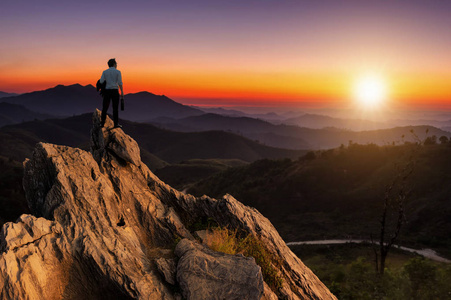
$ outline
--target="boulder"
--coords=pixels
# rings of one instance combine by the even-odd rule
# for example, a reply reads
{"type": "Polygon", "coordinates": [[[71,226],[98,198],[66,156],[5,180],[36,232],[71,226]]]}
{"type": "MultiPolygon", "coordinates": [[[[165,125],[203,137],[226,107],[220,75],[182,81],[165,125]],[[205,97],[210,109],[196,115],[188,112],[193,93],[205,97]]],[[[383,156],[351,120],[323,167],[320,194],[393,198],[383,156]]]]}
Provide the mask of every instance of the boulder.
{"type": "Polygon", "coordinates": [[[263,279],[260,267],[255,262],[254,258],[248,257],[241,255],[232,255],[216,252],[209,249],[205,246],[189,240],[185,239],[178,243],[175,253],[179,260],[177,267],[177,280],[182,290],[183,296],[187,299],[239,299],[260,300],[263,294],[263,279]]]}

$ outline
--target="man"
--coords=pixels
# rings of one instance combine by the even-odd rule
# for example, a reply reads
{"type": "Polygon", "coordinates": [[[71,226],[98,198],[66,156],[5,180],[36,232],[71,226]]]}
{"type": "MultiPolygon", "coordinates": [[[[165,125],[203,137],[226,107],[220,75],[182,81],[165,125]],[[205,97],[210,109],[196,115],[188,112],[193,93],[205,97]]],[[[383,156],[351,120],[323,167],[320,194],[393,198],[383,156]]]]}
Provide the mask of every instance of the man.
{"type": "Polygon", "coordinates": [[[118,122],[119,93],[118,88],[122,91],[120,96],[122,100],[124,95],[123,90],[123,86],[121,72],[117,68],[117,61],[113,58],[108,61],[109,69],[103,71],[100,80],[101,85],[106,81],[106,85],[104,94],[102,114],[101,117],[101,127],[103,127],[105,123],[107,113],[109,106],[111,100],[113,104],[113,114],[114,128],[120,128],[122,127],[118,122]]]}

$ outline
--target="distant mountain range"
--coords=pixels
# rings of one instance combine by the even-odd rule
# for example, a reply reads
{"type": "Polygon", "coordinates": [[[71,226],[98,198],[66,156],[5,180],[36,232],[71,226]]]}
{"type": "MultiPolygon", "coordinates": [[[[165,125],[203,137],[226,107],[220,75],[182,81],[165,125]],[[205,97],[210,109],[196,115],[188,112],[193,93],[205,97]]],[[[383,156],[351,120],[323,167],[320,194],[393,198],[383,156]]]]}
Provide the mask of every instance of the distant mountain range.
{"type": "MultiPolygon", "coordinates": [[[[382,129],[386,128],[395,127],[394,123],[387,123],[358,119],[354,119],[338,118],[325,115],[307,113],[297,112],[290,112],[280,113],[270,112],[262,114],[258,114],[254,113],[250,114],[237,110],[233,110],[221,108],[207,108],[199,107],[199,109],[205,112],[231,117],[245,117],[263,120],[275,124],[293,125],[315,129],[322,129],[328,127],[332,127],[357,131],[382,129]]],[[[407,125],[415,125],[413,124],[404,124],[407,125]]],[[[420,125],[425,125],[424,123],[420,125]]]]}
{"type": "Polygon", "coordinates": [[[138,93],[124,95],[125,103],[125,110],[120,112],[120,117],[130,120],[142,122],[146,122],[157,117],[171,117],[176,119],[185,117],[201,115],[205,113],[195,108],[178,103],[163,95],[159,96],[148,92],[142,92],[138,93]]]}
{"type": "Polygon", "coordinates": [[[210,130],[218,130],[229,131],[263,143],[270,146],[292,149],[325,149],[337,147],[343,144],[347,145],[351,141],[364,144],[369,143],[375,143],[381,145],[394,143],[401,143],[405,141],[414,141],[414,135],[409,131],[413,130],[422,140],[426,137],[426,130],[428,130],[428,135],[435,135],[439,137],[443,135],[449,137],[451,133],[429,126],[408,126],[385,129],[365,131],[354,131],[343,129],[332,128],[314,129],[290,125],[277,125],[261,120],[245,117],[235,117],[213,114],[203,114],[205,115],[189,117],[177,120],[168,118],[155,119],[153,123],[157,125],[171,130],[191,132],[210,130]]]}
{"type": "MultiPolygon", "coordinates": [[[[93,85],[82,86],[78,84],[67,86],[59,85],[50,89],[2,98],[0,102],[5,102],[18,105],[21,105],[30,110],[43,114],[66,117],[92,112],[97,108],[102,109],[102,99],[96,90],[93,85]]],[[[120,113],[120,118],[136,121],[147,121],[156,117],[166,116],[176,118],[180,118],[203,114],[203,112],[194,108],[180,104],[172,100],[165,96],[159,96],[144,91],[139,93],[125,95],[125,110],[120,113]]]]}
{"type": "Polygon", "coordinates": [[[260,142],[270,146],[292,149],[306,149],[310,148],[309,143],[293,132],[301,128],[295,126],[275,125],[266,121],[261,120],[248,117],[233,117],[209,113],[199,116],[188,117],[183,119],[161,118],[155,119],[152,123],[158,126],[171,130],[189,132],[198,132],[208,130],[221,130],[235,133],[260,142]]]}
{"type": "MultiPolygon", "coordinates": [[[[194,158],[207,159],[213,158],[228,159],[237,159],[247,162],[265,158],[298,158],[306,152],[276,148],[263,145],[232,133],[220,131],[209,131],[194,133],[173,132],[147,124],[123,121],[124,130],[140,143],[143,159],[152,169],[164,166],[166,162],[175,163],[194,158]]],[[[21,162],[26,157],[30,156],[35,144],[40,141],[79,147],[85,149],[89,149],[89,138],[92,114],[83,114],[83,115],[61,119],[51,119],[43,121],[32,121],[0,128],[0,156],[10,157],[21,162]]]]}
{"type": "Polygon", "coordinates": [[[356,131],[385,129],[403,126],[414,126],[427,125],[437,127],[450,132],[451,124],[451,113],[447,112],[440,113],[436,112],[429,112],[427,116],[423,116],[420,118],[406,117],[406,119],[402,119],[398,116],[383,122],[378,122],[369,120],[350,118],[344,118],[332,117],[326,114],[318,114],[298,112],[291,111],[283,113],[278,113],[270,112],[262,114],[250,113],[243,112],[236,109],[214,108],[197,107],[201,110],[207,113],[211,113],[231,117],[246,117],[263,120],[275,124],[295,125],[297,126],[315,129],[321,129],[331,127],[356,131]]]}
{"type": "Polygon", "coordinates": [[[20,123],[22,122],[29,121],[37,119],[45,119],[55,117],[47,114],[37,113],[33,111],[29,110],[24,107],[20,105],[13,104],[2,102],[0,102],[0,127],[7,125],[20,123]]]}
{"type": "Polygon", "coordinates": [[[370,121],[366,120],[352,119],[344,119],[331,117],[329,116],[313,114],[305,114],[300,116],[284,120],[283,123],[289,125],[296,125],[302,127],[306,127],[314,129],[320,129],[328,127],[333,127],[341,129],[346,129],[356,131],[381,129],[393,127],[388,124],[377,122],[370,121]]]}
{"type": "Polygon", "coordinates": [[[84,86],[77,84],[73,85],[67,86],[60,85],[43,91],[37,91],[16,96],[2,98],[1,101],[24,106],[28,109],[39,113],[55,115],[56,116],[71,116],[94,111],[96,107],[101,106],[101,98],[92,85],[84,86]]]}
{"type": "Polygon", "coordinates": [[[0,91],[0,98],[7,97],[16,96],[20,94],[13,93],[9,93],[0,91]]]}
{"type": "Polygon", "coordinates": [[[233,117],[247,117],[261,119],[267,121],[280,123],[282,121],[288,118],[292,118],[296,116],[302,115],[302,113],[296,112],[287,112],[282,114],[278,114],[274,112],[262,113],[263,114],[253,113],[252,114],[233,109],[227,109],[220,107],[213,108],[197,107],[200,110],[206,113],[210,113],[233,117]]]}
{"type": "MultiPolygon", "coordinates": [[[[270,147],[297,150],[334,148],[352,141],[356,143],[375,143],[379,145],[414,140],[410,130],[414,130],[424,140],[426,129],[430,130],[428,135],[445,136],[450,136],[450,133],[433,127],[421,126],[414,127],[406,126],[388,128],[389,124],[353,119],[343,119],[314,114],[305,114],[299,115],[293,112],[278,114],[273,113],[254,115],[273,120],[270,122],[259,118],[251,117],[243,112],[240,117],[240,111],[217,108],[208,109],[222,114],[206,113],[199,109],[178,103],[163,95],[159,96],[146,92],[125,95],[125,111],[120,111],[120,120],[128,120],[151,123],[159,127],[173,131],[186,132],[224,131],[238,135],[270,147]],[[279,120],[285,118],[283,122],[279,120]]],[[[101,108],[103,100],[92,85],[83,86],[76,84],[68,86],[59,85],[50,89],[8,97],[1,98],[0,126],[37,119],[42,120],[53,116],[62,117],[91,113],[97,108],[101,108]]],[[[426,125],[428,120],[408,121],[397,120],[394,124],[401,124],[426,125]]],[[[451,126],[451,122],[442,120],[429,121],[447,129],[451,126]]],[[[249,161],[256,157],[252,155],[245,160],[249,161]]],[[[63,143],[71,145],[69,141],[63,143]]]]}

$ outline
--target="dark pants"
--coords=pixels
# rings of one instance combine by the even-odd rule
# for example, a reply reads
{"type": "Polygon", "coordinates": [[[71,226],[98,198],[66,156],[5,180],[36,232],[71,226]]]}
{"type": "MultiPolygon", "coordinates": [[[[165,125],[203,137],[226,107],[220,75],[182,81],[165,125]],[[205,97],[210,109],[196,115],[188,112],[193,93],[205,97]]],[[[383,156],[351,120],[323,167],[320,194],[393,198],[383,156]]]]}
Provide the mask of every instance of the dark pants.
{"type": "Polygon", "coordinates": [[[101,120],[102,124],[104,124],[106,119],[107,112],[110,104],[110,100],[112,100],[113,106],[113,116],[114,126],[118,126],[118,117],[119,97],[119,93],[117,89],[106,89],[105,92],[103,102],[103,107],[102,111],[101,120]]]}

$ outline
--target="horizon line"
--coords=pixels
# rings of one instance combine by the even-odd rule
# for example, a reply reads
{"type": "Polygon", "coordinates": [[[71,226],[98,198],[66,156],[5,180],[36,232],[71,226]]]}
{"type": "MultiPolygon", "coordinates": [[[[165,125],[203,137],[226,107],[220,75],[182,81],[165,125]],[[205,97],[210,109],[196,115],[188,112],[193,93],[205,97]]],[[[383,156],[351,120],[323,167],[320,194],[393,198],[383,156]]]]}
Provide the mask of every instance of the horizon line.
{"type": "MultiPolygon", "coordinates": [[[[272,108],[278,107],[309,108],[326,108],[341,109],[337,107],[346,102],[351,102],[351,99],[323,97],[306,96],[295,98],[285,98],[261,97],[259,98],[238,96],[234,97],[208,96],[200,95],[196,97],[190,96],[172,96],[164,94],[156,94],[146,90],[139,90],[141,91],[127,93],[123,96],[145,93],[157,96],[166,97],[172,100],[187,106],[208,107],[249,107],[272,108]],[[221,102],[219,103],[203,103],[206,101],[221,102]],[[199,103],[191,103],[196,100],[203,100],[199,103]]],[[[451,99],[427,99],[411,98],[409,99],[396,99],[397,102],[407,102],[410,104],[400,104],[407,107],[402,109],[415,110],[451,110],[451,99]],[[414,104],[415,108],[409,106],[414,104]]],[[[70,84],[56,84],[49,87],[23,92],[0,90],[1,92],[14,95],[5,97],[14,97],[37,92],[42,92],[59,87],[59,86],[66,87],[76,86],[97,88],[92,84],[88,84],[84,85],[79,82],[70,84]]]]}

